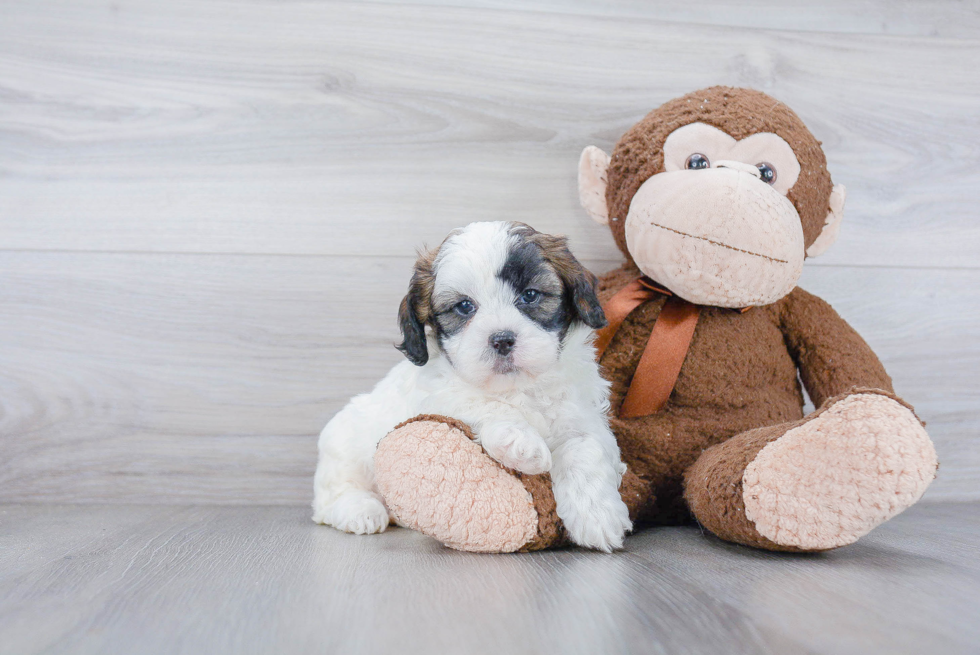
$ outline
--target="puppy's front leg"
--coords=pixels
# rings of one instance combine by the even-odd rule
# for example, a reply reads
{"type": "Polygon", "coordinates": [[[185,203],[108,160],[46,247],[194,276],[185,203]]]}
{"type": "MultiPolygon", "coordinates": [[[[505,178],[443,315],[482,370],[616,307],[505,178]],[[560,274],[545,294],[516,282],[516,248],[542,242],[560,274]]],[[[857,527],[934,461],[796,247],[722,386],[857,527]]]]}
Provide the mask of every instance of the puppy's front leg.
{"type": "Polygon", "coordinates": [[[622,547],[625,533],[633,528],[627,508],[619,493],[620,475],[608,454],[596,440],[583,436],[570,438],[556,448],[554,454],[554,464],[551,470],[552,484],[558,513],[572,541],[578,545],[608,552],[622,547]]]}
{"type": "Polygon", "coordinates": [[[522,420],[489,421],[476,427],[478,440],[490,457],[508,467],[524,473],[535,474],[547,472],[552,468],[552,454],[546,442],[534,428],[522,420]]]}

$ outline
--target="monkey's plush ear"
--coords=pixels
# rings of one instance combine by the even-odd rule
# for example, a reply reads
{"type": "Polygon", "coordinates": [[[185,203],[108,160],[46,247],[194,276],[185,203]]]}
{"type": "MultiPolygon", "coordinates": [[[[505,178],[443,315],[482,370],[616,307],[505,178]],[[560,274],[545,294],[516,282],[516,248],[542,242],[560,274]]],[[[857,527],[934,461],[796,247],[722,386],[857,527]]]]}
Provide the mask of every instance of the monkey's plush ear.
{"type": "Polygon", "coordinates": [[[607,181],[606,172],[610,162],[610,156],[595,146],[588,146],[583,151],[580,158],[578,173],[578,185],[581,204],[594,221],[603,225],[608,224],[609,219],[606,201],[606,191],[607,181]]]}
{"type": "Polygon", "coordinates": [[[424,325],[414,307],[413,294],[411,290],[401,301],[399,312],[399,323],[403,338],[402,343],[396,346],[412,363],[418,366],[424,366],[428,360],[428,355],[424,325]]]}
{"type": "Polygon", "coordinates": [[[819,236],[806,251],[807,257],[815,257],[824,253],[836,240],[839,234],[846,195],[846,188],[839,184],[833,187],[829,201],[830,209],[824,226],[819,236]]]}

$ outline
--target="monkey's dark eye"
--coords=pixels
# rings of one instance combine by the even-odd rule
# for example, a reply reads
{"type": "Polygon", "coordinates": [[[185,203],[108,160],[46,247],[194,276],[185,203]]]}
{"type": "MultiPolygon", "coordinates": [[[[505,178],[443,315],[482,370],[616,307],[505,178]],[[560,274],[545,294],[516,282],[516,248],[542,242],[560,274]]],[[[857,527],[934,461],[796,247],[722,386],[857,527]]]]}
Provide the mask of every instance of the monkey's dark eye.
{"type": "Polygon", "coordinates": [[[527,289],[522,293],[520,297],[520,301],[525,304],[531,304],[537,301],[541,297],[541,292],[535,289],[527,289]]]}
{"type": "Polygon", "coordinates": [[[457,314],[464,317],[473,314],[476,310],[475,304],[471,300],[467,299],[461,301],[454,306],[453,309],[457,314]]]}
{"type": "Polygon", "coordinates": [[[695,153],[688,157],[686,164],[686,168],[692,170],[700,170],[710,168],[710,162],[705,155],[699,153],[695,153]]]}
{"type": "Polygon", "coordinates": [[[760,179],[768,184],[773,184],[777,176],[775,168],[770,164],[766,162],[761,162],[756,165],[760,173],[760,179]]]}

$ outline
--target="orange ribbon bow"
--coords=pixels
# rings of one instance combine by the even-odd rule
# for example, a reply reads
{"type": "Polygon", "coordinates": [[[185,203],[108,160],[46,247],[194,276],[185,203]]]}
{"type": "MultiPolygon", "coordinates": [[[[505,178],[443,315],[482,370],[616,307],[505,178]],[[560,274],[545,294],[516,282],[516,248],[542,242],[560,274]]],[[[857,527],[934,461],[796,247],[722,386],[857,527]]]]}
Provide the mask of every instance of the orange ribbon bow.
{"type": "Polygon", "coordinates": [[[626,317],[640,305],[660,294],[668,297],[656,321],[619,412],[619,418],[631,418],[653,414],[660,410],[667,402],[678,377],[692,339],[700,314],[700,307],[680,298],[645,278],[639,278],[618,291],[603,307],[608,323],[606,327],[598,331],[596,340],[597,360],[601,357],[626,317]]]}

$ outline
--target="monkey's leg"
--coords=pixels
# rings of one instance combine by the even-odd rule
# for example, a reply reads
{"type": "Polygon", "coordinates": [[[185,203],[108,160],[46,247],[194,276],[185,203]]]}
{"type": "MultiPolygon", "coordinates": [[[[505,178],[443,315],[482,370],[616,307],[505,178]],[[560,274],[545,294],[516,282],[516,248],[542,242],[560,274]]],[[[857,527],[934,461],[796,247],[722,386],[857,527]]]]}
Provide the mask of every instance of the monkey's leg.
{"type": "MultiPolygon", "coordinates": [[[[557,512],[549,474],[527,475],[507,469],[491,458],[472,439],[472,433],[464,423],[446,417],[426,415],[417,417],[397,427],[380,442],[375,457],[375,476],[379,490],[392,514],[400,524],[421,532],[455,549],[478,552],[507,552],[537,550],[569,544],[557,512]]],[[[644,497],[638,480],[627,471],[620,490],[632,516],[644,497]]]]}
{"type": "Polygon", "coordinates": [[[685,475],[685,497],[698,522],[723,539],[771,550],[821,551],[849,544],[915,503],[935,476],[938,464],[933,446],[920,421],[907,406],[889,394],[871,389],[829,399],[818,411],[797,422],[748,431],[706,450],[685,475]]]}

